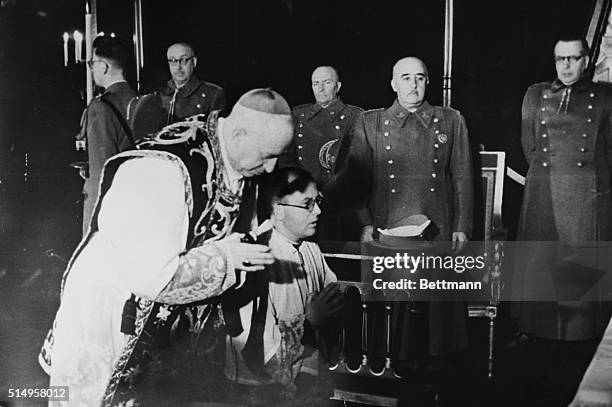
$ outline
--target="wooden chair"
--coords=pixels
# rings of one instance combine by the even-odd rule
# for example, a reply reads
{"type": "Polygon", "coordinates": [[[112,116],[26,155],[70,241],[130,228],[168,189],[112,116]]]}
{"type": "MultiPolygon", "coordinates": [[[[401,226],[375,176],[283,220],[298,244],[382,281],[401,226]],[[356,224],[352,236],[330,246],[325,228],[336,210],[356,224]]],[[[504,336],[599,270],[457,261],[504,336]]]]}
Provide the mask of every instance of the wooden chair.
{"type": "Polygon", "coordinates": [[[492,379],[493,373],[494,330],[501,294],[501,269],[503,258],[503,243],[506,233],[502,225],[502,210],[503,188],[505,169],[505,153],[484,151],[480,153],[481,164],[482,200],[484,213],[483,248],[487,266],[487,272],[483,281],[489,292],[489,299],[488,303],[468,304],[468,317],[489,317],[488,360],[488,377],[492,379]]]}

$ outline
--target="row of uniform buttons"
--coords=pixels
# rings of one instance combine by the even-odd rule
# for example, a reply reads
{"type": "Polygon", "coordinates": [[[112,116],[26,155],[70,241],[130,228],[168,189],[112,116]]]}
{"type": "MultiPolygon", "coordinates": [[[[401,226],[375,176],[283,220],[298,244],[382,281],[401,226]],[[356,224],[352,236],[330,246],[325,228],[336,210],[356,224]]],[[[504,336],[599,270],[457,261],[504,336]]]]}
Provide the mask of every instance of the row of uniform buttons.
{"type": "MultiPolygon", "coordinates": [[[[577,167],[583,167],[584,163],[580,161],[576,163],[577,167]]],[[[586,153],[588,151],[583,147],[578,150],[582,153],[586,153]]],[[[541,163],[543,167],[548,167],[549,163],[545,161],[541,163]]],[[[545,139],[549,136],[545,132],[540,136],[545,139]]],[[[582,137],[584,139],[588,138],[588,134],[584,133],[583,132],[582,137]]],[[[590,93],[589,95],[590,99],[595,97],[595,93],[590,93]]],[[[593,110],[593,105],[588,105],[586,109],[593,110]]],[[[587,123],[592,123],[592,118],[586,118],[587,123]]],[[[547,153],[548,149],[546,147],[542,148],[542,152],[547,153]]],[[[546,121],[542,119],[541,124],[546,126],[546,121]]],[[[545,94],[542,98],[547,99],[549,96],[545,94]]],[[[545,112],[546,108],[542,106],[541,111],[545,112]]]]}
{"type": "MultiPolygon", "coordinates": [[[[390,144],[389,144],[384,147],[389,152],[392,148],[390,144]]],[[[439,161],[437,157],[434,157],[433,162],[436,165],[439,161]]],[[[396,175],[392,173],[389,176],[390,179],[394,180],[396,175]]],[[[392,159],[388,159],[388,165],[392,165],[394,163],[392,159]]],[[[383,132],[383,136],[388,137],[389,135],[389,131],[383,132]]],[[[397,192],[396,188],[391,188],[391,193],[394,194],[397,192]]],[[[435,143],[433,148],[438,149],[439,148],[439,144],[435,143]]],[[[435,172],[431,174],[434,179],[438,176],[435,172]]],[[[388,126],[390,122],[389,120],[385,120],[384,124],[388,126]]],[[[436,123],[440,120],[437,118],[433,118],[434,123],[436,123]]],[[[435,192],[435,187],[431,187],[430,190],[431,192],[435,192]]],[[[435,129],[435,134],[439,134],[439,129],[435,129]]]]}
{"type": "MultiPolygon", "coordinates": [[[[335,125],[335,129],[340,132],[341,128],[340,125],[335,125]]],[[[304,137],[303,133],[298,133],[297,136],[300,139],[304,137]]],[[[299,144],[298,143],[297,147],[300,151],[301,150],[303,149],[303,145],[299,144]]],[[[302,122],[299,122],[298,125],[299,128],[303,128],[303,126],[304,126],[302,122]]],[[[298,160],[303,161],[303,157],[298,155],[298,160]]],[[[346,115],[341,115],[339,119],[344,120],[345,116],[346,115]]],[[[300,116],[304,116],[304,113],[301,113],[300,116]]],[[[334,115],[334,112],[330,112],[330,114],[334,115]]]]}

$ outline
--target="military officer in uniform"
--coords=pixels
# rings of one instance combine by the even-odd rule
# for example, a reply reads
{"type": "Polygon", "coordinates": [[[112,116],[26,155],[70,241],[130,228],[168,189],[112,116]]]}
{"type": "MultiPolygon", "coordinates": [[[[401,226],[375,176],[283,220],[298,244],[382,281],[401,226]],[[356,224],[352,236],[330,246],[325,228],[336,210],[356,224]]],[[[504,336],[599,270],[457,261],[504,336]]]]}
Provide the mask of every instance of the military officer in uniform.
{"type": "Polygon", "coordinates": [[[175,43],[167,49],[167,60],[172,78],[157,91],[161,98],[167,119],[167,124],[183,120],[184,118],[198,114],[206,114],[214,110],[224,110],[226,101],[224,90],[218,85],[200,80],[194,73],[198,60],[192,47],[186,43],[175,43]]]}
{"type": "MultiPolygon", "coordinates": [[[[362,202],[359,216],[362,227],[361,240],[367,244],[377,237],[377,228],[389,228],[401,225],[403,219],[411,215],[424,214],[433,222],[428,234],[433,240],[452,241],[453,251],[458,252],[466,245],[472,227],[473,205],[473,184],[471,154],[465,122],[461,114],[454,109],[430,105],[425,99],[425,92],[429,81],[427,68],[421,60],[407,56],[394,63],[391,85],[398,97],[390,108],[366,111],[358,122],[346,165],[339,177],[340,182],[352,184],[355,199],[362,195],[366,197],[366,202],[362,202]]],[[[429,356],[441,356],[467,349],[467,315],[462,301],[450,302],[431,301],[427,305],[427,331],[429,356]]],[[[412,305],[401,302],[397,315],[404,315],[392,326],[400,360],[407,360],[413,340],[404,335],[425,334],[413,329],[412,311],[404,312],[404,308],[412,305]]]]}
{"type": "Polygon", "coordinates": [[[312,174],[324,195],[330,198],[327,203],[324,218],[320,221],[319,236],[328,239],[344,238],[349,240],[350,234],[340,232],[348,232],[348,218],[339,216],[338,207],[344,204],[335,199],[343,195],[338,191],[332,191],[330,182],[343,166],[355,129],[355,123],[363,110],[358,107],[345,104],[337,95],[342,85],[337,70],[331,66],[319,66],[312,72],[311,81],[315,103],[301,105],[294,107],[292,113],[295,124],[294,142],[292,148],[293,160],[312,174]]]}
{"type": "Polygon", "coordinates": [[[124,78],[131,60],[129,44],[125,40],[115,37],[100,35],[93,42],[93,58],[87,63],[92,72],[93,79],[96,85],[104,88],[105,92],[100,96],[92,100],[83,115],[81,133],[86,137],[88,157],[88,170],[89,174],[84,184],[83,235],[87,232],[92,214],[98,195],[98,191],[103,167],[106,160],[112,156],[122,151],[135,148],[134,140],[126,120],[128,103],[137,95],[124,78]]]}
{"type": "Polygon", "coordinates": [[[371,241],[376,235],[377,229],[397,226],[402,219],[410,215],[423,214],[429,217],[437,230],[434,239],[452,241],[454,250],[460,251],[466,243],[472,227],[473,205],[473,188],[471,154],[465,122],[461,114],[454,109],[430,105],[425,99],[425,92],[429,81],[427,68],[420,59],[408,57],[398,60],[393,68],[392,87],[398,97],[390,108],[367,111],[358,125],[346,172],[356,185],[360,177],[365,177],[368,201],[360,212],[362,231],[362,241],[371,241]]]}
{"type": "MultiPolygon", "coordinates": [[[[521,139],[524,153],[529,164],[517,239],[532,242],[519,254],[513,280],[514,311],[525,340],[528,334],[543,338],[562,340],[589,340],[601,334],[603,314],[593,302],[567,303],[554,301],[557,290],[562,289],[555,277],[563,262],[563,248],[578,247],[582,244],[610,240],[612,236],[612,208],[611,189],[612,167],[612,89],[605,85],[594,83],[585,72],[589,59],[589,48],[585,40],[579,37],[568,37],[559,40],[553,49],[557,78],[551,82],[534,84],[526,92],[522,107],[522,128],[521,139]]],[[[573,266],[574,273],[586,272],[573,266]]]]}

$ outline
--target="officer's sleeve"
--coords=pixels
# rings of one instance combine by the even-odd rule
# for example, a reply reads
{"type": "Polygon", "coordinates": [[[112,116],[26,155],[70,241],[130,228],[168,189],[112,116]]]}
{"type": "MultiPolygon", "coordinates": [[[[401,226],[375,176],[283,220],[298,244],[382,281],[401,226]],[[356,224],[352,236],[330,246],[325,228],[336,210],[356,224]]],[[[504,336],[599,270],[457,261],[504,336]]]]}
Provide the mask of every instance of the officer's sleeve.
{"type": "Polygon", "coordinates": [[[458,114],[458,117],[454,125],[453,134],[453,143],[450,164],[451,174],[455,196],[455,203],[454,226],[453,231],[462,232],[469,236],[471,235],[473,222],[473,207],[474,201],[473,180],[471,150],[468,137],[468,133],[465,121],[462,115],[458,114]]]}
{"type": "Polygon", "coordinates": [[[330,199],[339,203],[341,207],[346,207],[355,208],[357,216],[361,226],[372,225],[372,216],[368,207],[371,196],[373,153],[367,138],[367,133],[365,125],[364,115],[362,112],[359,116],[355,124],[354,131],[345,165],[327,185],[325,191],[330,195],[330,199]]]}
{"type": "Polygon", "coordinates": [[[117,130],[114,124],[113,112],[99,100],[97,99],[93,101],[88,109],[87,128],[87,144],[90,176],[95,179],[100,177],[105,161],[112,156],[119,152],[115,137],[117,130]]]}
{"type": "MultiPolygon", "coordinates": [[[[295,141],[295,133],[290,144],[280,157],[279,156],[277,167],[280,168],[298,166],[299,164],[298,156],[295,141]]],[[[295,128],[297,129],[297,122],[294,111],[292,112],[292,116],[295,128]]]]}
{"type": "Polygon", "coordinates": [[[521,141],[524,155],[530,166],[534,157],[535,149],[535,124],[537,109],[539,95],[535,88],[530,88],[526,93],[523,100],[522,109],[521,141]]]}
{"type": "Polygon", "coordinates": [[[219,91],[215,93],[215,95],[211,104],[211,111],[214,110],[221,110],[222,115],[223,114],[225,113],[226,103],[226,99],[225,92],[223,89],[219,89],[219,91]]]}
{"type": "Polygon", "coordinates": [[[188,208],[185,198],[185,182],[180,168],[171,162],[154,158],[138,158],[127,161],[120,166],[107,193],[104,197],[98,218],[99,238],[110,242],[119,264],[119,270],[113,270],[121,283],[131,292],[141,297],[171,304],[192,302],[215,296],[235,283],[234,268],[229,255],[229,248],[222,243],[208,244],[184,252],[189,220],[188,208]]]}

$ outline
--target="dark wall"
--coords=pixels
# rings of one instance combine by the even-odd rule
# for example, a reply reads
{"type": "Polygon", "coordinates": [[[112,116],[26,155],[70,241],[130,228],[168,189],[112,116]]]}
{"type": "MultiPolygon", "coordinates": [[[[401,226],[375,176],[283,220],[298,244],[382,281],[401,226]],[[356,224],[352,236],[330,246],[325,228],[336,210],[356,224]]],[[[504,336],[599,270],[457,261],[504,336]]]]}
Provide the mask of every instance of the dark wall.
{"type": "MultiPolygon", "coordinates": [[[[199,56],[198,73],[203,79],[220,84],[226,90],[231,103],[251,87],[270,86],[281,92],[294,105],[312,101],[310,73],[318,64],[332,64],[340,70],[343,86],[341,94],[346,102],[368,108],[389,106],[395,98],[389,84],[393,62],[402,56],[417,55],[427,63],[431,78],[428,98],[432,103],[441,104],[444,31],[444,1],[374,0],[264,0],[250,1],[144,0],[143,4],[145,48],[145,68],[142,82],[146,89],[168,78],[165,50],[174,41],[192,42],[199,56]]],[[[71,245],[78,236],[81,179],[67,165],[80,157],[74,152],[74,139],[83,107],[84,66],[62,67],[62,32],[83,29],[84,2],[80,0],[13,0],[0,9],[0,202],[1,237],[11,236],[30,227],[31,242],[41,246],[62,236],[62,244],[71,245]],[[60,230],[56,236],[48,230],[60,230]]],[[[456,0],[455,5],[455,24],[453,78],[453,105],[464,113],[473,143],[508,151],[508,161],[519,170],[525,166],[518,143],[521,99],[528,84],[554,77],[551,54],[555,37],[562,31],[585,32],[594,0],[524,0],[504,1],[456,0]]],[[[133,2],[124,0],[98,0],[98,29],[132,38],[133,2]]],[[[515,212],[520,202],[520,189],[507,188],[508,213],[515,212]]]]}

